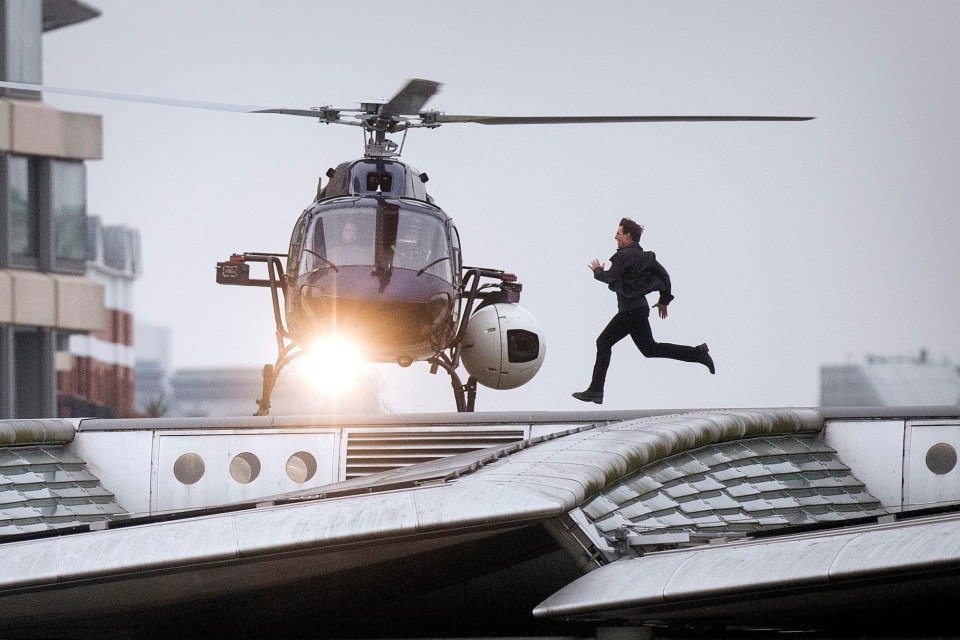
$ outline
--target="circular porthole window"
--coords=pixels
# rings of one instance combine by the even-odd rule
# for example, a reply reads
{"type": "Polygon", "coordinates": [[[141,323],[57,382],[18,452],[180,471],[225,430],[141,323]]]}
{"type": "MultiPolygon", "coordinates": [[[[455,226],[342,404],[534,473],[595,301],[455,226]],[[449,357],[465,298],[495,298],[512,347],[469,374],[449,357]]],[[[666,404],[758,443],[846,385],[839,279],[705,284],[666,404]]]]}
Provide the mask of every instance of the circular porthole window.
{"type": "Polygon", "coordinates": [[[203,460],[199,455],[192,453],[185,453],[176,460],[173,469],[175,477],[179,482],[185,485],[193,484],[200,480],[205,472],[205,466],[203,460]]]}
{"type": "Polygon", "coordinates": [[[229,466],[229,471],[232,478],[237,482],[243,484],[247,484],[254,481],[259,475],[261,470],[261,465],[259,460],[256,455],[248,452],[243,452],[234,457],[229,466]]]}
{"type": "Polygon", "coordinates": [[[301,451],[291,455],[286,464],[286,471],[289,478],[296,483],[303,483],[308,481],[315,476],[317,469],[317,463],[315,457],[311,454],[305,451],[301,451]]]}
{"type": "Polygon", "coordinates": [[[931,472],[938,475],[944,475],[953,470],[957,462],[957,453],[954,447],[945,443],[939,443],[932,446],[928,451],[925,458],[926,465],[931,472]]]}

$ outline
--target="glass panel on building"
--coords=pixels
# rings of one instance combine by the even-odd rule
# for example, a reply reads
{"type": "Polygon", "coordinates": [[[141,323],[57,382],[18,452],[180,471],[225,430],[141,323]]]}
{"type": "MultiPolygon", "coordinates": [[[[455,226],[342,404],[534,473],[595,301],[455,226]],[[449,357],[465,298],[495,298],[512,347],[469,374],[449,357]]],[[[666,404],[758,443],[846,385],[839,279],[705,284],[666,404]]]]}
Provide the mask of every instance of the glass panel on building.
{"type": "Polygon", "coordinates": [[[8,229],[10,255],[16,263],[36,261],[38,254],[38,221],[39,223],[36,174],[34,163],[26,157],[10,155],[7,159],[8,188],[7,193],[8,229]]]}
{"type": "Polygon", "coordinates": [[[76,270],[83,271],[87,252],[85,173],[85,166],[80,162],[73,162],[51,159],[51,213],[54,241],[53,253],[55,270],[76,270]]]}
{"type": "Polygon", "coordinates": [[[14,359],[14,418],[40,418],[53,417],[46,399],[42,364],[45,360],[43,335],[38,330],[15,330],[13,355],[14,359]]]}
{"type": "Polygon", "coordinates": [[[3,40],[4,49],[2,58],[5,63],[2,70],[5,80],[29,83],[41,83],[41,72],[42,48],[41,40],[43,3],[33,0],[5,0],[3,4],[5,13],[3,40]]]}

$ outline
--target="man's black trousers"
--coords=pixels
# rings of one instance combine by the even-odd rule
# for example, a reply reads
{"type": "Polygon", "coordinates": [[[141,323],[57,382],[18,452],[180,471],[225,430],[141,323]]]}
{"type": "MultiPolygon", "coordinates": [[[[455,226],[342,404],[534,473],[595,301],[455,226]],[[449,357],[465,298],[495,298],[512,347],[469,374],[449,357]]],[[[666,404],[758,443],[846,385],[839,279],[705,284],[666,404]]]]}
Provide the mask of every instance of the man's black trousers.
{"type": "Polygon", "coordinates": [[[701,355],[697,347],[656,342],[653,337],[649,321],[650,307],[642,307],[618,312],[611,320],[596,340],[597,354],[589,391],[603,392],[606,375],[611,359],[612,347],[629,334],[643,355],[648,358],[665,358],[689,362],[699,362],[701,355]]]}

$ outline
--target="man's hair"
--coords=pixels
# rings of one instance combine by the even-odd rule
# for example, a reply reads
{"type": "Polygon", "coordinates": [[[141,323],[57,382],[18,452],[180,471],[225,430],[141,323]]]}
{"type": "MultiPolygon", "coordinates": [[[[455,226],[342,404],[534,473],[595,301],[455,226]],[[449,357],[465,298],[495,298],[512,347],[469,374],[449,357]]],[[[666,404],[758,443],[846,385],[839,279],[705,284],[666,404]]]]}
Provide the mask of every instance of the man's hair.
{"type": "Polygon", "coordinates": [[[639,241],[643,231],[645,228],[629,218],[622,218],[619,225],[625,233],[631,236],[631,238],[634,242],[639,241]]]}

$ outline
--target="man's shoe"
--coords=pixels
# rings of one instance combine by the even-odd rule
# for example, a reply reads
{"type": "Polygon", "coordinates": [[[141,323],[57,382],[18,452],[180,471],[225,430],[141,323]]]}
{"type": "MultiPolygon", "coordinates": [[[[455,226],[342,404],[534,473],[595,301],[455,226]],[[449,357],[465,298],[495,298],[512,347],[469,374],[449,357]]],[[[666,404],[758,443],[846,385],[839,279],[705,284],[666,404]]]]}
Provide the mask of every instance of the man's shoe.
{"type": "Polygon", "coordinates": [[[577,399],[586,402],[592,402],[598,404],[602,404],[603,400],[603,392],[596,392],[587,390],[580,392],[575,392],[571,395],[577,399]]]}
{"type": "Polygon", "coordinates": [[[709,349],[706,343],[702,343],[695,348],[699,351],[699,362],[707,367],[711,374],[715,374],[715,368],[713,360],[709,353],[709,349]]]}

